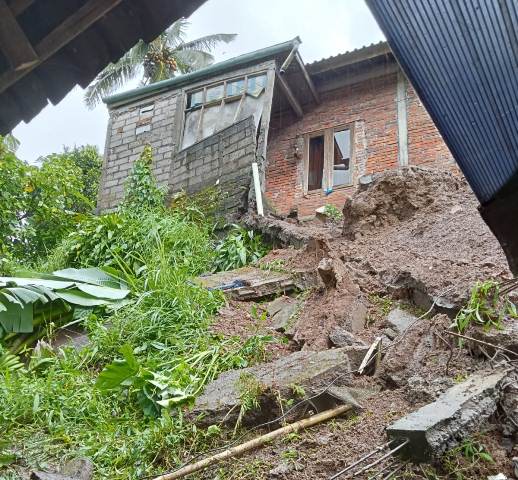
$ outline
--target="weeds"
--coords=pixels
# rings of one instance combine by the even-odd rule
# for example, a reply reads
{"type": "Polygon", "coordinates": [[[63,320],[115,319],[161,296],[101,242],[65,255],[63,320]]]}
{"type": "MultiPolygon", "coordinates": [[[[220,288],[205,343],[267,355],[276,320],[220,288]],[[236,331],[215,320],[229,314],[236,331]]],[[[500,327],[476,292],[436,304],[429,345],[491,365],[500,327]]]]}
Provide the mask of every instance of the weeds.
{"type": "Polygon", "coordinates": [[[240,403],[240,409],[234,429],[234,435],[236,434],[242,423],[243,419],[247,412],[260,408],[259,398],[264,392],[264,386],[251,374],[243,371],[240,375],[236,383],[235,387],[239,395],[240,403]]]}
{"type": "Polygon", "coordinates": [[[266,254],[268,249],[262,241],[261,236],[256,234],[253,230],[247,230],[237,225],[232,225],[232,228],[226,237],[216,247],[216,256],[213,269],[215,271],[226,271],[242,267],[248,264],[255,262],[266,254]]]}
{"type": "Polygon", "coordinates": [[[331,204],[326,204],[324,208],[324,215],[325,215],[334,222],[338,223],[343,219],[343,215],[341,211],[335,206],[331,204]]]}
{"type": "Polygon", "coordinates": [[[457,315],[452,325],[460,334],[464,333],[471,324],[476,324],[480,325],[487,331],[493,328],[502,329],[502,322],[505,317],[518,318],[516,307],[506,296],[501,297],[499,283],[490,280],[483,282],[478,282],[472,290],[468,303],[457,315]]]}
{"type": "MultiPolygon", "coordinates": [[[[51,348],[34,351],[28,365],[23,368],[11,356],[4,361],[0,378],[0,427],[3,431],[0,458],[10,462],[5,475],[16,479],[18,470],[48,465],[52,466],[78,456],[89,456],[95,464],[97,477],[118,479],[137,478],[170,468],[182,462],[182,451],[201,451],[219,434],[213,427],[202,431],[184,420],[184,410],[205,385],[225,370],[246,367],[264,358],[265,346],[271,337],[254,334],[244,342],[237,338],[223,339],[208,330],[212,317],[224,302],[221,292],[207,290],[193,283],[191,277],[212,268],[214,256],[212,231],[214,227],[199,205],[189,201],[166,208],[155,202],[144,207],[144,196],[137,196],[117,213],[89,218],[51,254],[42,267],[95,266],[111,265],[121,271],[125,281],[131,286],[134,301],[111,311],[96,311],[84,314],[81,318],[91,343],[80,350],[64,346],[57,354],[51,348]],[[139,203],[138,215],[132,205],[139,203]]],[[[143,168],[140,177],[146,190],[157,193],[149,177],[149,169],[143,168]]],[[[255,252],[260,251],[258,237],[247,235],[255,252]]]]}
{"type": "Polygon", "coordinates": [[[488,473],[488,465],[493,464],[494,460],[484,445],[477,439],[468,438],[461,444],[448,452],[444,457],[442,462],[443,466],[447,473],[449,478],[453,478],[456,480],[466,480],[474,478],[485,478],[488,473]]]}

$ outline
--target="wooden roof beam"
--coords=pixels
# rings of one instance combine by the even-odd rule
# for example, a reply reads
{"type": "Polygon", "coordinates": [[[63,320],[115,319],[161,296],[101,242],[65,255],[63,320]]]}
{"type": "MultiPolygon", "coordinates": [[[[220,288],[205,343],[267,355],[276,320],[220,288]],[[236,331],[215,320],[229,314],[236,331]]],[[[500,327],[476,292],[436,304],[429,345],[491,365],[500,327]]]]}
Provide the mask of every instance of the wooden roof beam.
{"type": "Polygon", "coordinates": [[[0,49],[5,56],[14,71],[19,71],[27,69],[38,62],[38,57],[31,44],[16,19],[14,14],[4,0],[0,0],[0,49]]]}
{"type": "Polygon", "coordinates": [[[278,82],[283,93],[286,97],[289,103],[293,110],[299,118],[303,118],[303,111],[301,106],[285,79],[277,70],[276,73],[276,79],[278,82]]]}
{"type": "MultiPolygon", "coordinates": [[[[98,20],[122,2],[122,0],[90,0],[64,21],[36,45],[34,49],[38,57],[38,61],[34,63],[29,67],[18,71],[12,70],[7,72],[0,76],[0,93],[5,90],[41,63],[45,61],[53,55],[92,25],[98,20]]],[[[5,4],[5,0],[0,1],[5,4]]],[[[0,27],[0,32],[4,29],[0,27]]]]}
{"type": "Polygon", "coordinates": [[[320,103],[320,98],[315,86],[299,54],[297,52],[296,59],[296,60],[301,70],[306,83],[310,91],[315,102],[318,104],[320,103]]]}

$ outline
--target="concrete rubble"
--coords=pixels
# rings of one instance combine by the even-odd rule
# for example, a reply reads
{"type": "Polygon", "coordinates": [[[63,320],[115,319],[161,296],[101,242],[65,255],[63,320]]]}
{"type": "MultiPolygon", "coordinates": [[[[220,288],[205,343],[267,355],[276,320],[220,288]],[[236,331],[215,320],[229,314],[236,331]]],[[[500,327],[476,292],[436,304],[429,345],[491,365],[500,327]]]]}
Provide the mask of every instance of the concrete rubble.
{"type": "Polygon", "coordinates": [[[479,431],[484,424],[496,411],[502,395],[502,385],[508,374],[508,370],[503,369],[483,374],[473,375],[465,381],[449,389],[435,401],[398,420],[387,428],[388,438],[403,440],[408,439],[410,443],[401,451],[402,455],[417,462],[428,461],[443,454],[449,449],[454,447],[464,438],[479,431]]]}
{"type": "MultiPolygon", "coordinates": [[[[205,287],[222,289],[231,300],[254,303],[267,314],[266,330],[282,337],[286,345],[279,359],[221,374],[197,399],[191,414],[200,425],[223,423],[234,426],[241,412],[243,393],[239,386],[243,376],[260,387],[259,406],[244,413],[243,425],[257,425],[277,418],[284,412],[279,397],[291,405],[322,390],[326,392],[290,413],[288,421],[341,404],[352,405],[360,415],[374,403],[379,406],[368,413],[379,417],[372,432],[357,429],[358,438],[343,436],[343,443],[366,447],[357,454],[393,438],[411,440],[400,453],[414,462],[434,461],[469,437],[487,429],[502,445],[497,469],[490,473],[513,479],[514,457],[518,457],[518,376],[502,352],[466,340],[462,346],[446,333],[452,326],[452,320],[465,303],[475,282],[490,279],[504,280],[511,276],[498,244],[479,217],[474,198],[463,180],[449,173],[413,168],[372,175],[345,204],[343,235],[336,235],[336,226],[318,221],[304,224],[290,218],[248,216],[246,221],[283,249],[274,250],[260,261],[260,265],[199,278],[205,287]],[[370,346],[381,337],[380,352],[362,375],[356,372],[370,346]],[[276,272],[268,269],[271,262],[281,266],[276,272]]],[[[504,318],[501,329],[470,328],[466,333],[474,338],[518,353],[518,321],[504,318]]],[[[268,478],[296,479],[299,473],[291,462],[282,461],[269,470],[268,478]]],[[[326,474],[337,467],[336,452],[326,443],[319,447],[333,451],[323,463],[326,474]]],[[[328,478],[315,466],[307,478],[328,478]]],[[[486,472],[476,478],[491,478],[486,472]]]]}
{"type": "MultiPolygon", "coordinates": [[[[278,405],[279,397],[287,400],[297,397],[297,392],[301,389],[307,394],[317,392],[330,382],[340,377],[335,386],[345,388],[352,375],[349,373],[358,368],[367,350],[365,347],[354,346],[315,352],[307,352],[299,351],[270,363],[262,364],[239,370],[233,370],[223,373],[213,382],[207,386],[203,394],[196,399],[192,415],[198,417],[197,422],[203,425],[215,424],[220,422],[234,424],[239,416],[242,397],[240,390],[240,382],[251,382],[257,385],[261,392],[259,400],[261,408],[247,413],[244,419],[245,423],[256,423],[271,420],[280,414],[282,406],[278,405]]],[[[364,396],[365,392],[360,390],[342,391],[338,389],[319,400],[328,404],[331,397],[344,401],[349,398],[351,404],[357,404],[355,398],[364,396]]],[[[316,398],[314,404],[319,403],[316,398]]]]}

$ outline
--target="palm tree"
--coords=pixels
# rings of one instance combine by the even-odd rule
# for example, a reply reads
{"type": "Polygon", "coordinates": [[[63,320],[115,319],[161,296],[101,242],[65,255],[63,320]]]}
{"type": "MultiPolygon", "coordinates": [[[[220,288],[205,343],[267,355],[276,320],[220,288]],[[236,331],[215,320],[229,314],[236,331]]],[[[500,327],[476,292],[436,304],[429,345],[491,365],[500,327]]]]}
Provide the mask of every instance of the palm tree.
{"type": "Polygon", "coordinates": [[[141,84],[144,85],[173,77],[178,73],[183,74],[208,66],[214,62],[214,58],[211,52],[220,42],[230,43],[237,34],[212,34],[191,41],[185,42],[185,36],[189,23],[185,18],[181,18],[172,24],[169,28],[150,43],[146,43],[141,40],[115,63],[111,63],[100,73],[86,90],[84,99],[87,106],[93,108],[106,96],[120,88],[128,81],[142,74],[141,84]]]}

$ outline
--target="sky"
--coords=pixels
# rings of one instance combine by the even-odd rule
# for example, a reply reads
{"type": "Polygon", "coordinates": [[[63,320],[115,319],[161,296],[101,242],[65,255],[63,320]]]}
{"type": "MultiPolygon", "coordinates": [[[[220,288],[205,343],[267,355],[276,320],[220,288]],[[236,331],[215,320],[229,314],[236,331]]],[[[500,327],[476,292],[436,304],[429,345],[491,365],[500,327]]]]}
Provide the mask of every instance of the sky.
{"type": "MultiPolygon", "coordinates": [[[[217,62],[226,59],[300,36],[302,43],[299,50],[303,59],[307,63],[383,40],[383,35],[363,0],[263,0],[259,2],[252,0],[208,0],[190,18],[191,25],[187,33],[187,40],[214,33],[237,33],[237,37],[232,43],[223,45],[213,52],[217,62]]],[[[22,159],[34,164],[40,156],[62,151],[64,146],[72,147],[88,144],[97,145],[103,153],[108,116],[107,108],[103,103],[91,111],[83,104],[83,90],[77,86],[57,106],[49,105],[28,124],[21,122],[12,133],[22,143],[16,154],[22,159]]],[[[135,88],[136,82],[124,88],[135,88]]]]}

